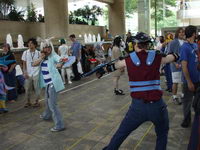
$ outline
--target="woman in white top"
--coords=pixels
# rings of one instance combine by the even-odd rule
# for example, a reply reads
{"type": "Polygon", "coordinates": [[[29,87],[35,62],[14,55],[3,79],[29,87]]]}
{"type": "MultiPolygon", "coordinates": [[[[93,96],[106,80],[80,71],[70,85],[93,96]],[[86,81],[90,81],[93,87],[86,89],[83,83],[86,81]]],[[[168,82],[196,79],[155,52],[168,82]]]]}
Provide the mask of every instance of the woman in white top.
{"type": "MultiPolygon", "coordinates": [[[[63,38],[62,40],[61,38],[60,43],[61,44],[58,49],[58,54],[62,57],[60,58],[64,58],[68,59],[70,54],[70,52],[67,45],[66,46],[66,42],[63,38]]],[[[68,83],[70,84],[72,83],[70,77],[72,72],[71,67],[66,67],[68,68],[63,68],[61,69],[61,73],[64,84],[66,83],[65,78],[65,73],[67,73],[67,75],[68,83]]]]}

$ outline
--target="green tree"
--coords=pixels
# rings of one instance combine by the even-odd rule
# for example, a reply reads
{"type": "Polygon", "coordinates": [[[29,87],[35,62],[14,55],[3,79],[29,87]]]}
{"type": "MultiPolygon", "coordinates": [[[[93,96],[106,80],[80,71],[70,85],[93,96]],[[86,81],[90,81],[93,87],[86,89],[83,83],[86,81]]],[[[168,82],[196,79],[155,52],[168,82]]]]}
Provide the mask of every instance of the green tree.
{"type": "Polygon", "coordinates": [[[17,9],[14,5],[11,9],[10,13],[8,15],[9,20],[14,21],[25,21],[24,18],[24,13],[25,11],[17,9]]]}
{"type": "Polygon", "coordinates": [[[151,0],[151,9],[152,7],[151,16],[154,20],[155,18],[155,1],[156,1],[157,13],[157,20],[158,22],[164,19],[165,18],[172,16],[173,16],[173,12],[170,9],[170,7],[175,7],[176,5],[176,0],[162,0],[162,1],[160,0],[151,0]]]}
{"type": "Polygon", "coordinates": [[[135,11],[137,11],[137,0],[125,0],[125,8],[126,14],[131,14],[135,11]]]}
{"type": "Polygon", "coordinates": [[[27,17],[27,21],[32,22],[36,22],[37,20],[37,16],[35,7],[33,3],[31,3],[31,5],[27,7],[27,13],[28,11],[27,17]]]}
{"type": "Polygon", "coordinates": [[[1,17],[0,18],[3,19],[7,19],[7,15],[8,15],[12,8],[12,6],[13,6],[15,1],[13,0],[0,0],[0,15],[1,17]]]}
{"type": "Polygon", "coordinates": [[[74,11],[75,12],[70,12],[69,18],[69,22],[73,24],[73,23],[76,24],[87,24],[96,25],[98,23],[97,16],[102,15],[103,15],[103,10],[99,7],[95,5],[90,8],[88,5],[86,5],[82,8],[80,8],[74,11]]]}
{"type": "MultiPolygon", "coordinates": [[[[165,14],[165,17],[169,17],[173,15],[173,12],[168,8],[173,7],[177,6],[176,5],[176,0],[149,0],[151,1],[151,10],[152,8],[151,14],[153,15],[151,15],[154,20],[155,16],[155,1],[156,1],[157,7],[157,17],[158,21],[162,20],[163,18],[163,14],[165,14]]],[[[138,0],[125,0],[125,9],[127,14],[132,14],[133,12],[137,11],[137,4],[138,0]]]]}

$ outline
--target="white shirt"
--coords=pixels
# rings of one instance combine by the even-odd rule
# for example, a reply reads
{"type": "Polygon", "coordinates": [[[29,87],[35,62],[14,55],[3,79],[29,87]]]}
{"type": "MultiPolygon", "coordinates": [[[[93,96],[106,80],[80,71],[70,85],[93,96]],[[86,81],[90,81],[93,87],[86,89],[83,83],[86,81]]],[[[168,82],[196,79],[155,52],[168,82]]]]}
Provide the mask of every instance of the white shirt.
{"type": "Polygon", "coordinates": [[[67,45],[66,44],[62,44],[64,45],[59,46],[58,50],[59,50],[62,58],[68,58],[68,52],[69,50],[67,45]]]}
{"type": "Polygon", "coordinates": [[[36,52],[30,52],[29,48],[28,50],[24,51],[21,59],[26,62],[26,65],[28,76],[33,77],[33,76],[37,76],[39,73],[39,66],[33,67],[32,64],[34,61],[38,60],[40,56],[40,52],[37,50],[34,51],[36,52]]]}
{"type": "Polygon", "coordinates": [[[21,69],[20,65],[16,65],[15,67],[16,71],[16,76],[23,75],[22,69],[21,69]]]}
{"type": "Polygon", "coordinates": [[[182,40],[178,39],[180,44],[180,46],[182,46],[184,42],[184,40],[182,40]]]}
{"type": "Polygon", "coordinates": [[[42,62],[41,65],[41,69],[45,84],[47,85],[53,83],[49,72],[48,65],[48,61],[46,60],[42,62]]]}

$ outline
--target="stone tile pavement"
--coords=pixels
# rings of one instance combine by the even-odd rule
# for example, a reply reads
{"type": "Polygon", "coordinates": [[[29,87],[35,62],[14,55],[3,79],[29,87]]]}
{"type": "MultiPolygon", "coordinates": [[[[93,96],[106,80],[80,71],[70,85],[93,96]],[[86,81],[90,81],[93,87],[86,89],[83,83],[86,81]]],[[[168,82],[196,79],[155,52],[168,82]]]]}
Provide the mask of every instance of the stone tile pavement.
{"type": "MultiPolygon", "coordinates": [[[[0,150],[100,150],[107,144],[118,127],[125,114],[126,113],[131,102],[131,99],[129,95],[128,80],[126,75],[123,76],[120,81],[120,88],[125,90],[126,95],[122,96],[115,96],[113,93],[112,82],[112,78],[110,75],[99,80],[95,80],[94,77],[87,78],[66,86],[66,90],[59,95],[59,105],[64,118],[64,121],[66,125],[66,130],[58,133],[53,133],[48,130],[53,126],[53,121],[43,121],[39,119],[39,116],[44,109],[44,100],[41,101],[42,105],[40,108],[23,108],[24,103],[23,94],[19,99],[19,101],[14,104],[8,104],[11,112],[7,114],[0,115],[0,150]]],[[[182,106],[175,105],[170,98],[170,93],[164,93],[164,99],[168,104],[168,108],[170,120],[170,127],[168,143],[168,150],[186,150],[191,129],[183,129],[179,126],[182,120],[182,106]]],[[[131,134],[121,146],[120,150],[154,150],[156,137],[154,132],[154,128],[150,122],[146,122],[131,134]]]]}

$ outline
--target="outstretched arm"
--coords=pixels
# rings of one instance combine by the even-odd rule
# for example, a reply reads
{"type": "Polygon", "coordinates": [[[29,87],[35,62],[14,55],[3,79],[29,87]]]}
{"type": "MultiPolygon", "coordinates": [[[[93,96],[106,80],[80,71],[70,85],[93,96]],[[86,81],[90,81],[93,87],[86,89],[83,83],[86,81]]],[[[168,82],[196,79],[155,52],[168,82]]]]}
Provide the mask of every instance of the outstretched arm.
{"type": "Polygon", "coordinates": [[[169,62],[174,62],[175,60],[175,62],[179,59],[179,55],[175,53],[172,53],[168,55],[167,56],[162,58],[161,63],[162,64],[171,63],[169,62]]]}

